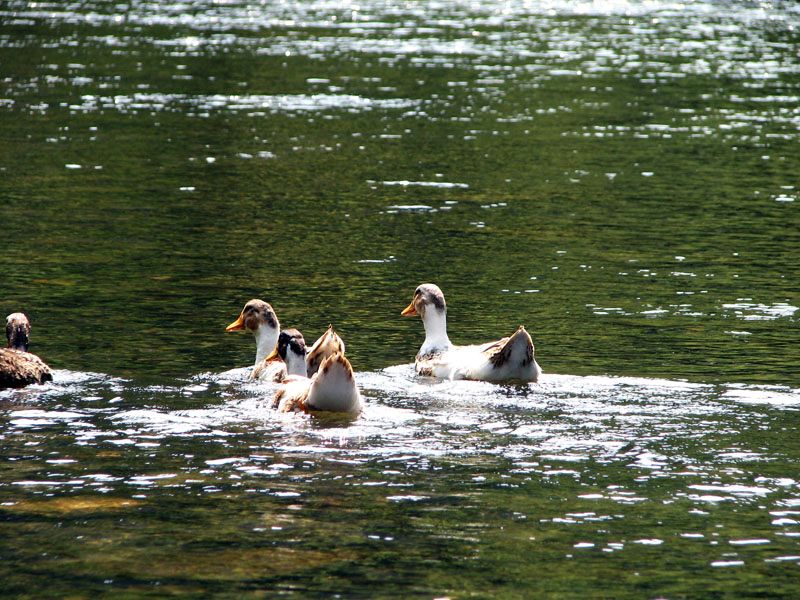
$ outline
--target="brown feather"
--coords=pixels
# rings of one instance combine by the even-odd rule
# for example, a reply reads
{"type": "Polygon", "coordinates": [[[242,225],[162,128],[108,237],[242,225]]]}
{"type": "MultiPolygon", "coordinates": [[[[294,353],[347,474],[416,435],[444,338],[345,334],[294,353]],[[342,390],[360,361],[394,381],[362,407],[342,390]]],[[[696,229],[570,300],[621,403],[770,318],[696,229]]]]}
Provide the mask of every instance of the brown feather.
{"type": "Polygon", "coordinates": [[[286,401],[281,409],[282,412],[307,412],[305,400],[305,396],[301,397],[295,397],[291,398],[286,401]]]}
{"type": "Polygon", "coordinates": [[[271,378],[271,381],[279,383],[283,381],[287,375],[286,365],[278,358],[269,360],[264,359],[254,367],[253,371],[251,372],[250,379],[255,380],[260,379],[261,375],[268,369],[275,368],[275,372],[271,378]],[[281,364],[276,367],[275,366],[279,360],[281,364]]]}
{"type": "Polygon", "coordinates": [[[278,408],[283,397],[285,393],[285,388],[281,388],[277,390],[274,396],[272,406],[273,410],[278,408]]]}
{"type": "Polygon", "coordinates": [[[344,354],[345,350],[344,342],[330,324],[326,331],[311,347],[306,357],[307,369],[307,375],[310,377],[317,372],[321,363],[327,358],[337,353],[344,354]]]}
{"type": "Polygon", "coordinates": [[[510,353],[510,349],[507,344],[510,338],[511,337],[506,337],[499,340],[486,344],[481,350],[486,355],[493,366],[498,367],[502,366],[509,359],[510,353]]]}
{"type": "MultiPolygon", "coordinates": [[[[483,353],[487,354],[489,360],[494,367],[498,368],[505,364],[510,359],[513,346],[512,340],[524,330],[521,326],[513,335],[488,344],[482,349],[483,353]]],[[[533,360],[533,347],[529,346],[527,350],[526,356],[520,365],[525,366],[530,365],[533,360]]]]}
{"type": "Polygon", "coordinates": [[[282,412],[307,412],[306,403],[309,393],[311,380],[301,376],[288,376],[283,380],[280,388],[276,391],[272,405],[272,409],[278,409],[282,412]]]}

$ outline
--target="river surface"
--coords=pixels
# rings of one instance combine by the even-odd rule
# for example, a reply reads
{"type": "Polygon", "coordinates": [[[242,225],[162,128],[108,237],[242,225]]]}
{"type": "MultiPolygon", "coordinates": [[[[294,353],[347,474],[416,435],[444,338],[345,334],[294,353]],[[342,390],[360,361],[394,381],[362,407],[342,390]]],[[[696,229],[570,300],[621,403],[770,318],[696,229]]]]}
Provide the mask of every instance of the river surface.
{"type": "Polygon", "coordinates": [[[33,320],[32,348],[56,370],[54,383],[0,392],[0,594],[4,597],[443,597],[784,598],[800,596],[800,284],[800,9],[794,2],[546,1],[130,1],[33,2],[6,0],[0,4],[0,217],[3,229],[1,314],[24,310],[33,320]],[[254,296],[271,302],[284,326],[298,327],[311,342],[332,322],[345,340],[366,405],[355,420],[277,414],[269,408],[274,386],[247,381],[255,350],[252,336],[223,331],[254,296]],[[448,299],[450,338],[456,343],[475,343],[507,335],[522,323],[532,333],[544,378],[524,387],[419,379],[410,364],[424,336],[420,321],[399,317],[419,282],[437,282],[448,299]]]}

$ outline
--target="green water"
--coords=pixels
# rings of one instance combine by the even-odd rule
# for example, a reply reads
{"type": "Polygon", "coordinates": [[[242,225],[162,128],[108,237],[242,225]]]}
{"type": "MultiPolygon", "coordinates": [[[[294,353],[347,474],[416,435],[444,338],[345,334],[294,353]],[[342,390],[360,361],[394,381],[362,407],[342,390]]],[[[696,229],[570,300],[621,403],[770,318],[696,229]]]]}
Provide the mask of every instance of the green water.
{"type": "Polygon", "coordinates": [[[799,594],[798,388],[800,138],[800,10],[784,2],[407,3],[27,2],[0,3],[0,218],[4,231],[2,314],[23,310],[33,319],[33,349],[57,371],[54,383],[0,394],[0,595],[10,597],[501,597],[791,597],[799,594]],[[367,407],[355,422],[275,415],[268,407],[274,389],[245,380],[255,352],[250,336],[223,333],[252,296],[272,302],[283,326],[296,326],[312,341],[332,322],[345,340],[367,407]],[[424,336],[419,320],[399,317],[418,283],[437,282],[447,297],[451,340],[468,344],[507,335],[522,323],[532,334],[545,379],[526,387],[416,380],[409,365],[424,336]]]}

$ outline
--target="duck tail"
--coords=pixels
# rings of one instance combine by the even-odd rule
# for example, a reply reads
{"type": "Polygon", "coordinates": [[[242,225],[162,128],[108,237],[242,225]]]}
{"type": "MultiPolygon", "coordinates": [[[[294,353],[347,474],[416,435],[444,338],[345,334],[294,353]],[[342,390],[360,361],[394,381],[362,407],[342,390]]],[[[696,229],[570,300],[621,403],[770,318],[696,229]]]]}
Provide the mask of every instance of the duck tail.
{"type": "Polygon", "coordinates": [[[521,324],[515,333],[506,339],[500,347],[490,358],[492,365],[497,368],[511,364],[526,367],[532,363],[534,359],[534,346],[531,337],[521,324]]]}
{"type": "Polygon", "coordinates": [[[361,407],[360,393],[356,384],[352,366],[344,354],[338,352],[323,360],[317,373],[312,381],[307,402],[307,407],[312,410],[322,410],[338,412],[358,412],[361,407]]]}

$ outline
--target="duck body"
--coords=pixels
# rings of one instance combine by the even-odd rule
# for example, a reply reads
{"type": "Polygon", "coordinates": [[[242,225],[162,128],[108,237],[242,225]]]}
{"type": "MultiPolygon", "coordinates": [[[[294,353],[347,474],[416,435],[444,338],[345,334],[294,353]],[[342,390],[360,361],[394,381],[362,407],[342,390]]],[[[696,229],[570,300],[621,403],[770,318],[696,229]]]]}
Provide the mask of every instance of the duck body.
{"type": "Polygon", "coordinates": [[[318,370],[311,378],[298,376],[288,377],[275,395],[273,406],[282,412],[327,412],[357,414],[362,410],[362,399],[356,383],[352,367],[348,359],[342,353],[338,352],[322,360],[318,370]]]}
{"type": "Polygon", "coordinates": [[[13,313],[7,317],[6,332],[9,346],[0,350],[0,389],[23,387],[32,384],[40,384],[53,380],[52,372],[48,365],[36,355],[28,352],[30,332],[30,324],[28,318],[22,313],[13,313]]]}
{"type": "Polygon", "coordinates": [[[418,375],[429,376],[445,379],[463,379],[496,382],[537,382],[542,372],[534,357],[534,345],[528,332],[521,325],[512,336],[478,345],[458,346],[451,343],[447,334],[446,321],[446,305],[442,291],[435,284],[422,284],[416,290],[411,303],[401,312],[403,316],[421,316],[427,337],[415,358],[415,369],[418,375]]]}
{"type": "Polygon", "coordinates": [[[418,375],[429,376],[445,379],[462,379],[495,382],[519,381],[524,382],[536,382],[542,372],[533,355],[533,345],[530,336],[521,325],[512,336],[480,345],[460,346],[451,346],[442,350],[417,354],[415,361],[415,369],[418,375]]]}

